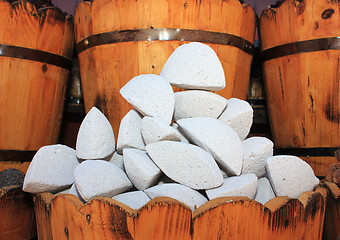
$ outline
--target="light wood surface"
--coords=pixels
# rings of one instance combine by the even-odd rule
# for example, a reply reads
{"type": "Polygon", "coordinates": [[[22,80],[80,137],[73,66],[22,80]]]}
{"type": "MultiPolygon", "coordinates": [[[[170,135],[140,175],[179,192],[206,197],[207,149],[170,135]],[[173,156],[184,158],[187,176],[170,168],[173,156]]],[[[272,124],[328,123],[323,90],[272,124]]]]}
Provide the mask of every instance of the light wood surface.
{"type": "Polygon", "coordinates": [[[67,194],[62,194],[55,197],[49,193],[38,194],[35,199],[38,235],[40,239],[155,239],[265,239],[321,239],[323,228],[327,190],[323,188],[318,188],[313,192],[304,192],[297,200],[284,197],[276,197],[265,205],[244,197],[226,197],[209,201],[193,212],[182,203],[170,198],[155,198],[139,209],[134,210],[118,201],[108,198],[97,198],[88,203],[84,204],[75,196],[67,194]]]}
{"type": "MultiPolygon", "coordinates": [[[[83,39],[92,35],[113,31],[152,28],[168,28],[201,30],[227,33],[242,37],[250,42],[254,43],[255,21],[254,9],[249,5],[241,5],[238,0],[221,1],[167,0],[120,1],[112,0],[96,0],[92,2],[82,2],[77,6],[75,14],[75,38],[77,43],[83,39]]],[[[120,96],[119,91],[130,79],[141,74],[159,74],[166,60],[178,46],[187,42],[175,41],[134,41],[97,46],[86,50],[78,55],[79,59],[85,107],[87,112],[95,105],[106,115],[113,127],[116,138],[117,138],[120,121],[132,107],[120,96]]],[[[227,84],[226,88],[218,93],[227,98],[234,97],[245,99],[247,94],[252,56],[235,47],[215,44],[209,44],[216,52],[224,68],[227,84]]]]}
{"type": "MultiPolygon", "coordinates": [[[[61,122],[66,84],[68,79],[69,71],[63,68],[52,65],[30,60],[1,56],[0,58],[0,149],[7,150],[37,150],[44,145],[57,143],[61,122]]],[[[50,8],[38,11],[33,4],[26,1],[17,2],[12,6],[8,1],[0,0],[0,44],[22,47],[39,50],[70,58],[72,57],[74,43],[73,24],[73,19],[64,15],[59,9],[54,8],[50,8]]]]}

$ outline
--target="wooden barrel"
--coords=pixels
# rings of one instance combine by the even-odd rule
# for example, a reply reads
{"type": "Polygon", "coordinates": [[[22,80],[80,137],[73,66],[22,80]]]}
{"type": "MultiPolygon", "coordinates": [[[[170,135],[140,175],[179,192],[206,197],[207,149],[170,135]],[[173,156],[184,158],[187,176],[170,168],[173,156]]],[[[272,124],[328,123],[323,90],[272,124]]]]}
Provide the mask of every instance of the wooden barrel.
{"type": "Polygon", "coordinates": [[[40,239],[56,239],[60,240],[67,239],[143,239],[156,240],[179,239],[183,240],[196,239],[228,239],[232,240],[249,239],[256,239],[267,240],[276,239],[280,240],[287,239],[321,239],[326,205],[325,199],[328,191],[324,188],[317,188],[315,192],[303,192],[297,200],[285,197],[276,197],[264,205],[246,197],[227,197],[215,199],[207,202],[193,212],[189,207],[180,202],[170,198],[164,197],[155,198],[142,207],[135,210],[111,198],[96,198],[89,203],[83,204],[76,196],[68,194],[61,194],[55,197],[50,193],[38,194],[35,200],[35,210],[37,221],[37,234],[40,239]]]}
{"type": "Polygon", "coordinates": [[[255,16],[253,8],[249,5],[242,4],[237,0],[222,1],[218,0],[147,0],[139,1],[111,0],[94,0],[93,2],[85,1],[78,5],[75,12],[75,31],[76,47],[79,59],[85,107],[87,112],[94,106],[98,107],[109,120],[113,127],[116,138],[122,117],[133,107],[120,96],[119,91],[130,79],[141,74],[159,74],[167,59],[178,46],[184,43],[195,41],[206,43],[214,49],[222,64],[226,77],[226,88],[218,93],[227,98],[236,97],[246,100],[252,58],[255,26],[255,16]]]}
{"type": "Polygon", "coordinates": [[[72,17],[64,15],[59,8],[49,7],[37,9],[34,5],[26,1],[19,1],[12,4],[4,0],[0,0],[0,117],[0,150],[15,150],[34,151],[45,145],[57,143],[63,110],[66,84],[72,64],[71,59],[74,44],[73,25],[72,17]]]}
{"type": "Polygon", "coordinates": [[[324,176],[330,164],[338,161],[336,157],[340,147],[340,66],[340,13],[339,0],[330,1],[326,0],[294,0],[284,2],[262,12],[260,19],[260,31],[264,74],[271,129],[276,149],[275,154],[291,154],[299,156],[306,160],[313,168],[317,175],[324,176]]]}
{"type": "Polygon", "coordinates": [[[36,226],[34,214],[33,196],[29,194],[22,191],[21,186],[8,186],[0,189],[0,239],[7,240],[28,240],[32,239],[37,236],[36,233],[36,226]]]}

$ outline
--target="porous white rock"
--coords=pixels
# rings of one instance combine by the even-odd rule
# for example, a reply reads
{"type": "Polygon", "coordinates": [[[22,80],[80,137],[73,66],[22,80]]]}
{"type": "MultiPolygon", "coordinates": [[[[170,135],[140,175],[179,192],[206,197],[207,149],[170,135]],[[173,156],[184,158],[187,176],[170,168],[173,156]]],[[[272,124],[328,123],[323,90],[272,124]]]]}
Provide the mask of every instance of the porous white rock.
{"type": "Polygon", "coordinates": [[[124,172],[118,167],[116,165],[103,160],[86,160],[76,167],[74,171],[74,175],[76,187],[78,191],[81,196],[85,201],[89,201],[94,198],[99,196],[102,197],[112,197],[123,192],[124,192],[132,187],[132,185],[130,181],[124,172]]]}
{"type": "Polygon", "coordinates": [[[246,139],[242,142],[243,150],[243,159],[242,174],[249,173],[254,173],[258,178],[262,177],[265,173],[265,167],[266,159],[273,156],[273,151],[274,143],[269,139],[265,137],[251,137],[246,139]]]}
{"type": "Polygon", "coordinates": [[[314,174],[313,170],[308,163],[299,158],[295,156],[287,155],[278,155],[270,157],[266,161],[266,170],[270,181],[274,191],[277,196],[287,196],[293,198],[298,198],[300,194],[306,191],[312,191],[319,182],[316,178],[314,174]]]}
{"type": "Polygon", "coordinates": [[[182,133],[179,128],[178,124],[174,122],[170,125],[177,131],[179,138],[180,136],[180,141],[183,142],[189,143],[187,142],[189,142],[182,133]]]}
{"type": "Polygon", "coordinates": [[[110,160],[108,161],[113,164],[114,164],[120,168],[120,169],[124,170],[124,164],[123,155],[118,153],[119,152],[115,151],[112,156],[110,160]]]}
{"type": "Polygon", "coordinates": [[[193,189],[197,190],[214,188],[223,184],[223,177],[217,164],[211,154],[199,147],[188,143],[169,141],[162,141],[149,144],[146,147],[146,151],[155,163],[168,177],[177,182],[193,189]]]}
{"type": "Polygon", "coordinates": [[[186,91],[175,92],[175,97],[174,120],[176,121],[179,119],[195,117],[205,117],[218,118],[225,108],[227,104],[227,100],[223,97],[219,95],[212,92],[197,90],[190,90],[186,91]]]}
{"type": "Polygon", "coordinates": [[[73,195],[77,197],[83,202],[85,202],[79,193],[77,189],[75,184],[72,184],[71,188],[70,188],[68,193],[73,195]]]}
{"type": "Polygon", "coordinates": [[[213,118],[199,117],[193,118],[181,119],[177,121],[178,124],[183,131],[184,135],[192,142],[212,154],[212,155],[219,165],[221,169],[225,170],[229,176],[234,175],[240,175],[242,167],[243,155],[242,144],[240,139],[235,131],[231,127],[219,120],[213,118]]]}
{"type": "Polygon", "coordinates": [[[49,192],[55,192],[62,189],[72,185],[74,181],[73,171],[79,164],[76,154],[75,150],[64,145],[57,144],[55,145],[49,145],[41,147],[36,153],[33,158],[26,173],[24,180],[23,187],[23,191],[32,193],[49,192]]]}
{"type": "Polygon", "coordinates": [[[156,183],[161,174],[161,171],[150,158],[145,151],[137,149],[130,148],[126,148],[123,150],[124,166],[125,170],[129,178],[135,187],[139,190],[143,190],[150,187],[156,183]]]}
{"type": "Polygon", "coordinates": [[[152,74],[143,74],[133,78],[126,84],[120,89],[120,94],[133,106],[141,113],[145,116],[157,117],[162,119],[169,124],[171,123],[173,115],[174,107],[174,93],[172,88],[168,81],[162,77],[158,75],[152,74]]]}
{"type": "Polygon", "coordinates": [[[163,77],[168,80],[171,85],[186,89],[196,89],[216,91],[223,89],[226,85],[224,71],[221,63],[214,50],[210,47],[208,45],[196,42],[192,42],[190,43],[181,45],[173,52],[167,60],[160,74],[163,77]]]}
{"type": "Polygon", "coordinates": [[[206,193],[209,199],[209,200],[221,197],[238,196],[245,196],[254,199],[257,189],[257,182],[258,180],[255,174],[251,173],[248,173],[243,175],[225,178],[224,181],[223,185],[217,188],[206,190],[206,193]]]}
{"type": "Polygon", "coordinates": [[[265,177],[258,179],[258,184],[255,200],[261,203],[262,204],[264,204],[275,197],[275,194],[268,179],[265,177]]]}
{"type": "Polygon", "coordinates": [[[135,148],[143,150],[145,150],[145,145],[141,134],[142,122],[142,117],[143,117],[137,110],[133,109],[132,109],[125,115],[121,121],[119,129],[119,132],[117,140],[117,150],[119,154],[122,154],[124,148],[135,148]]]}
{"type": "Polygon", "coordinates": [[[247,101],[235,98],[230,98],[227,102],[227,106],[225,110],[220,116],[218,119],[232,127],[237,133],[242,141],[245,139],[249,133],[253,122],[253,110],[251,106],[247,101]]]}
{"type": "Polygon", "coordinates": [[[112,198],[134,209],[138,209],[145,205],[146,203],[150,201],[150,199],[147,194],[142,191],[131,191],[133,192],[128,192],[117,195],[112,198]]]}
{"type": "Polygon", "coordinates": [[[113,130],[111,124],[101,111],[100,111],[94,106],[87,114],[83,120],[79,129],[76,142],[76,153],[78,158],[83,160],[92,159],[103,159],[111,155],[115,150],[115,139],[113,130]]]}
{"type": "Polygon", "coordinates": [[[157,185],[147,189],[143,191],[152,199],[156,197],[169,197],[177,200],[187,205],[192,211],[194,210],[206,202],[207,202],[207,200],[202,194],[197,191],[183,185],[175,183],[164,183],[166,184],[157,185]]]}
{"type": "Polygon", "coordinates": [[[142,119],[142,124],[141,131],[143,139],[146,145],[152,143],[160,141],[168,140],[175,141],[180,141],[180,134],[176,130],[161,119],[153,117],[147,117],[147,116],[142,119]]]}

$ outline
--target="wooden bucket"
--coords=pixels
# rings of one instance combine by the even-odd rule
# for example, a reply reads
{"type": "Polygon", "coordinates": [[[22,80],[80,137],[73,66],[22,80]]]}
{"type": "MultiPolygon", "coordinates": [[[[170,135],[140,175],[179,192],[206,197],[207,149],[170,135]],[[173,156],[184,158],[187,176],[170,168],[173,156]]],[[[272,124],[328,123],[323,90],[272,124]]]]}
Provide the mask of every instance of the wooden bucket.
{"type": "Polygon", "coordinates": [[[0,150],[37,150],[44,145],[55,144],[57,141],[61,123],[64,101],[66,84],[72,64],[71,59],[74,44],[73,27],[73,19],[69,16],[65,16],[60,9],[49,7],[36,9],[34,5],[26,1],[19,1],[12,4],[4,0],[0,0],[0,110],[0,150]]]}
{"type": "Polygon", "coordinates": [[[119,91],[130,79],[141,74],[159,74],[167,59],[178,46],[184,43],[195,41],[206,43],[214,49],[220,59],[226,75],[226,88],[218,93],[227,98],[236,97],[246,100],[252,58],[255,27],[255,16],[253,8],[249,5],[242,4],[237,0],[222,1],[218,0],[147,0],[141,1],[109,0],[94,0],[92,3],[88,1],[81,2],[77,7],[75,13],[75,31],[76,47],[79,59],[85,107],[87,112],[94,106],[100,109],[109,120],[117,137],[121,119],[133,107],[120,96],[119,91]]]}
{"type": "Polygon", "coordinates": [[[282,5],[267,9],[262,12],[259,23],[261,40],[265,87],[271,127],[277,154],[290,154],[299,156],[308,162],[313,168],[316,175],[325,176],[329,164],[337,162],[336,156],[340,146],[340,63],[339,59],[340,53],[340,4],[339,0],[330,1],[326,0],[295,0],[293,1],[284,1],[282,5]]]}
{"type": "Polygon", "coordinates": [[[61,194],[55,197],[50,193],[38,194],[35,199],[35,211],[37,219],[37,232],[39,239],[56,239],[60,240],[67,239],[147,239],[151,240],[190,239],[259,239],[263,240],[280,239],[321,239],[323,228],[327,190],[323,188],[317,188],[316,191],[302,193],[298,199],[292,199],[285,197],[276,197],[264,205],[245,197],[227,197],[211,200],[192,212],[189,207],[180,202],[170,198],[155,198],[139,209],[135,210],[111,198],[96,198],[89,203],[83,204],[76,196],[68,194],[61,194]]]}
{"type": "Polygon", "coordinates": [[[36,225],[35,221],[34,212],[33,198],[31,194],[26,193],[22,191],[21,186],[8,186],[0,189],[0,239],[7,240],[27,240],[32,239],[37,236],[36,233],[36,225]]]}

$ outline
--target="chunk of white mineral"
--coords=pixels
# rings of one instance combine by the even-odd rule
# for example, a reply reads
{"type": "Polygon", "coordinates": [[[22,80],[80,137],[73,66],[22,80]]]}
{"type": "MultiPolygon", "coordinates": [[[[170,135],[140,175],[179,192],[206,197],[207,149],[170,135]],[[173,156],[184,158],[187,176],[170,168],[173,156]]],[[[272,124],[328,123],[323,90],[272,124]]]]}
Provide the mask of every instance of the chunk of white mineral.
{"type": "Polygon", "coordinates": [[[202,189],[208,189],[220,186],[223,182],[223,177],[217,164],[211,155],[203,149],[188,143],[168,141],[163,141],[159,142],[147,144],[146,149],[150,157],[156,164],[168,177],[177,182],[189,187],[197,190],[202,189]]]}
{"type": "Polygon", "coordinates": [[[112,198],[132,208],[133,209],[138,209],[140,208],[150,201],[150,199],[147,195],[147,194],[142,191],[131,191],[133,192],[128,192],[117,195],[112,198]]]}
{"type": "Polygon", "coordinates": [[[81,163],[74,171],[75,183],[77,189],[82,198],[86,201],[89,201],[94,198],[99,196],[102,197],[112,197],[123,192],[124,192],[132,187],[132,185],[130,181],[124,172],[116,165],[103,160],[86,160],[81,163]]]}
{"type": "Polygon", "coordinates": [[[266,161],[266,168],[268,177],[275,192],[277,196],[287,196],[293,198],[298,198],[300,194],[306,191],[312,191],[319,181],[315,176],[313,170],[308,163],[299,158],[295,156],[285,155],[278,155],[270,157],[266,161]]]}
{"type": "Polygon", "coordinates": [[[37,151],[32,160],[26,173],[23,185],[23,191],[32,193],[49,192],[54,192],[64,188],[73,184],[74,180],[73,171],[79,164],[76,154],[75,150],[64,145],[49,145],[42,147],[37,151]]]}
{"type": "Polygon", "coordinates": [[[258,179],[258,186],[255,198],[255,200],[261,203],[262,204],[264,204],[275,197],[275,194],[268,179],[265,177],[258,179]]]}
{"type": "Polygon", "coordinates": [[[242,167],[243,155],[242,143],[236,132],[229,126],[221,121],[213,118],[199,117],[193,118],[181,119],[177,121],[178,124],[183,131],[184,135],[195,144],[202,148],[208,152],[212,155],[219,165],[221,169],[225,170],[229,176],[234,175],[240,175],[242,167]]]}
{"type": "Polygon", "coordinates": [[[83,120],[79,129],[76,142],[76,153],[78,158],[83,160],[92,159],[103,159],[111,155],[115,150],[115,139],[113,130],[111,125],[107,118],[94,106],[87,114],[83,120]]]}
{"type": "Polygon", "coordinates": [[[207,45],[197,42],[192,42],[190,43],[181,45],[173,52],[164,65],[160,75],[169,81],[171,85],[186,89],[196,89],[216,91],[223,89],[226,84],[224,72],[221,62],[213,49],[207,45]]]}
{"type": "Polygon", "coordinates": [[[200,206],[206,202],[207,202],[207,199],[201,194],[199,192],[192,189],[183,185],[175,183],[164,183],[166,184],[157,185],[147,189],[143,191],[152,199],[156,197],[169,197],[177,200],[185,204],[186,205],[193,211],[200,206]]]}
{"type": "Polygon", "coordinates": [[[152,74],[143,74],[133,78],[126,84],[120,89],[120,93],[123,97],[125,99],[141,113],[145,116],[157,117],[162,119],[168,124],[170,124],[172,120],[174,108],[174,93],[172,88],[170,84],[162,77],[158,75],[152,74]]]}

